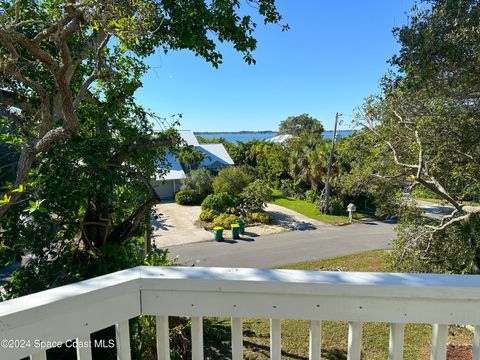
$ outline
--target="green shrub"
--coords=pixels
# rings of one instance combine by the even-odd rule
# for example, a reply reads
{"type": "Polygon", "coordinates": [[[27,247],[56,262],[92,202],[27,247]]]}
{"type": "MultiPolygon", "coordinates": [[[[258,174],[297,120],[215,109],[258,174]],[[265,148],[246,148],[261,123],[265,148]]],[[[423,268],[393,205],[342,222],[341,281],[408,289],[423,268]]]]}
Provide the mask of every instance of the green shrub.
{"type": "Polygon", "coordinates": [[[247,168],[243,167],[228,167],[221,170],[218,174],[213,181],[213,188],[215,193],[219,193],[224,192],[229,194],[233,196],[239,195],[252,180],[253,182],[253,178],[247,168]]]}
{"type": "Polygon", "coordinates": [[[180,204],[181,205],[198,205],[202,204],[203,196],[199,194],[195,191],[189,189],[185,190],[182,190],[176,193],[175,199],[176,203],[180,204]]]}
{"type": "Polygon", "coordinates": [[[239,208],[239,212],[244,215],[248,215],[249,213],[262,211],[268,201],[270,201],[272,197],[272,191],[264,181],[260,180],[255,180],[255,181],[247,185],[243,191],[240,195],[239,208]]]}
{"type": "Polygon", "coordinates": [[[311,203],[316,203],[318,199],[318,193],[313,190],[307,190],[304,194],[305,200],[311,203]]]}
{"type": "Polygon", "coordinates": [[[227,193],[218,193],[214,194],[209,194],[203,201],[201,205],[203,210],[211,210],[219,214],[222,213],[228,212],[229,209],[235,207],[236,203],[234,197],[233,197],[227,193]]]}
{"type": "Polygon", "coordinates": [[[233,214],[222,214],[214,218],[212,225],[213,227],[217,226],[221,226],[225,229],[230,229],[232,224],[236,223],[237,220],[239,220],[239,217],[233,214]]]}
{"type": "Polygon", "coordinates": [[[272,217],[265,212],[261,211],[262,212],[253,212],[249,214],[247,218],[247,222],[252,223],[260,223],[265,224],[269,223],[273,220],[272,217]]]}
{"type": "Polygon", "coordinates": [[[304,185],[302,181],[298,179],[292,180],[294,179],[283,179],[280,183],[280,189],[279,189],[282,193],[283,195],[300,199],[304,199],[304,185]]]}
{"type": "Polygon", "coordinates": [[[207,222],[211,222],[215,219],[214,218],[218,216],[218,215],[219,214],[212,210],[206,209],[207,210],[202,210],[202,211],[199,216],[199,220],[202,221],[207,222]]]}
{"type": "Polygon", "coordinates": [[[336,197],[330,197],[329,202],[329,206],[328,213],[334,215],[346,215],[347,212],[346,207],[345,208],[342,201],[336,197]]]}
{"type": "Polygon", "coordinates": [[[211,173],[208,169],[202,168],[198,168],[200,169],[193,170],[188,174],[187,178],[183,180],[182,190],[192,190],[205,197],[209,194],[213,192],[212,181],[213,183],[213,177],[211,173]]]}

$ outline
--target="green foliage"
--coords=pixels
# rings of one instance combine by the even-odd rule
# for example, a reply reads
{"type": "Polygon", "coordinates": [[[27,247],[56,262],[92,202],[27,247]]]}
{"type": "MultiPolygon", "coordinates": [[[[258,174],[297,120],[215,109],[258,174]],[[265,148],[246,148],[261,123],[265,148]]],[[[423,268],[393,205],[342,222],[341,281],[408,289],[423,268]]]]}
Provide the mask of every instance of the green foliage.
{"type": "Polygon", "coordinates": [[[333,196],[329,198],[329,204],[328,214],[337,215],[343,215],[343,216],[347,213],[346,208],[343,203],[339,198],[333,196]]]}
{"type": "Polygon", "coordinates": [[[244,215],[248,215],[249,213],[262,211],[266,205],[267,202],[271,200],[272,196],[272,191],[269,187],[264,181],[260,180],[256,180],[251,183],[247,185],[240,195],[239,200],[239,212],[244,215]]]}
{"type": "Polygon", "coordinates": [[[212,222],[216,216],[220,215],[212,210],[206,209],[207,210],[202,210],[199,216],[199,220],[205,222],[212,222]]]}
{"type": "Polygon", "coordinates": [[[231,229],[231,225],[236,223],[236,221],[240,219],[239,217],[233,214],[229,214],[223,213],[225,214],[221,214],[214,218],[213,222],[211,223],[212,227],[219,226],[224,228],[225,229],[231,229]]]}
{"type": "Polygon", "coordinates": [[[213,188],[212,184],[213,180],[213,176],[209,170],[204,168],[200,168],[191,171],[188,175],[186,179],[183,180],[182,186],[182,190],[191,190],[205,197],[209,194],[213,192],[213,188]]]}
{"type": "Polygon", "coordinates": [[[203,160],[207,158],[207,155],[201,151],[197,150],[194,146],[188,145],[180,148],[179,153],[178,151],[177,157],[180,162],[184,168],[186,168],[189,173],[192,169],[196,169],[203,160]]]}
{"type": "Polygon", "coordinates": [[[289,134],[298,137],[309,136],[321,137],[324,130],[322,123],[317,119],[314,118],[307,114],[302,114],[295,116],[291,116],[284,120],[280,122],[278,133],[281,134],[289,134]]]}
{"type": "Polygon", "coordinates": [[[175,194],[175,201],[177,204],[184,205],[200,205],[202,202],[204,198],[203,196],[194,190],[188,189],[184,190],[181,190],[175,194]]]}
{"type": "Polygon", "coordinates": [[[416,199],[423,199],[434,200],[438,202],[442,201],[441,197],[423,186],[419,185],[414,188],[412,192],[412,196],[416,199]]]}
{"type": "Polygon", "coordinates": [[[338,176],[334,176],[333,183],[337,196],[345,201],[353,201],[359,208],[367,206],[375,209],[378,216],[395,216],[399,210],[399,194],[404,186],[406,180],[391,161],[389,150],[385,144],[380,142],[369,130],[361,130],[338,142],[335,155],[338,168],[338,176]]]}
{"type": "Polygon", "coordinates": [[[413,189],[421,185],[420,194],[427,189],[453,206],[456,210],[443,224],[429,223],[415,216],[403,220],[397,229],[398,237],[394,254],[398,257],[397,262],[418,271],[477,272],[478,264],[475,254],[478,239],[473,229],[477,228],[476,220],[478,209],[466,207],[461,201],[477,199],[479,195],[480,171],[480,144],[477,137],[480,132],[480,115],[478,103],[480,65],[478,61],[480,54],[480,34],[477,30],[480,24],[480,3],[475,0],[458,1],[454,0],[429,1],[429,6],[413,9],[409,24],[394,30],[401,46],[399,53],[390,60],[393,68],[382,80],[382,94],[368,98],[358,113],[358,119],[367,129],[367,136],[363,136],[365,155],[356,167],[359,172],[381,180],[370,180],[378,186],[377,192],[383,195],[385,210],[389,207],[397,213],[402,213],[408,194],[419,194],[413,189]]]}
{"type": "Polygon", "coordinates": [[[316,203],[318,199],[319,201],[319,196],[316,191],[311,190],[307,190],[304,195],[305,200],[311,203],[316,203]]]}
{"type": "Polygon", "coordinates": [[[234,163],[240,166],[245,165],[256,167],[257,165],[256,152],[255,150],[257,146],[261,146],[265,143],[262,141],[253,139],[246,142],[238,142],[233,145],[229,153],[234,161],[234,163]]]}
{"type": "Polygon", "coordinates": [[[317,191],[326,182],[326,178],[328,166],[328,160],[330,151],[330,147],[329,143],[318,136],[309,135],[302,138],[293,139],[289,143],[289,175],[294,179],[300,180],[309,185],[312,190],[317,191]]]}
{"type": "Polygon", "coordinates": [[[243,166],[232,166],[221,170],[215,178],[213,182],[213,188],[215,193],[227,193],[233,196],[239,195],[244,189],[253,179],[247,168],[243,166]]]}
{"type": "Polygon", "coordinates": [[[250,148],[250,157],[255,160],[258,171],[258,177],[268,182],[272,187],[278,187],[281,179],[288,177],[288,162],[284,160],[289,159],[289,148],[280,144],[265,142],[261,142],[250,148]]]}
{"type": "Polygon", "coordinates": [[[9,113],[0,122],[0,150],[1,154],[0,198],[7,213],[0,217],[0,257],[2,265],[17,262],[27,253],[32,255],[32,261],[13,275],[5,296],[13,297],[80,280],[140,264],[138,235],[144,232],[149,211],[158,200],[148,184],[150,179],[161,175],[166,154],[181,140],[173,129],[155,132],[151,121],[157,118],[135,103],[135,92],[141,85],[141,78],[149,68],[143,60],[159,48],[165,51],[188,49],[216,67],[223,61],[218,44],[227,41],[250,63],[254,62],[252,52],[257,46],[252,32],[256,25],[251,15],[268,23],[278,23],[282,20],[272,0],[260,0],[256,9],[238,4],[201,1],[190,2],[154,1],[106,2],[96,0],[78,3],[48,0],[40,2],[33,1],[5,2],[0,3],[1,32],[10,31],[16,36],[2,36],[0,66],[7,71],[0,76],[2,92],[0,107],[9,113]],[[30,162],[25,162],[26,173],[15,179],[17,160],[40,144],[42,133],[49,133],[48,146],[33,154],[30,162]],[[38,44],[40,51],[32,52],[14,40],[24,36],[33,47],[38,44]],[[47,36],[37,42],[29,40],[42,32],[47,36]],[[68,29],[65,38],[55,32],[64,26],[68,29]],[[65,47],[72,64],[63,64],[65,47]],[[69,95],[63,98],[59,91],[67,87],[69,95]],[[82,84],[88,85],[82,98],[80,90],[82,84]],[[103,34],[108,35],[102,48],[97,49],[103,40],[103,34]],[[52,58],[53,66],[47,65],[44,58],[52,58]],[[12,76],[11,70],[19,71],[19,77],[12,76]],[[66,86],[58,86],[65,79],[66,86]],[[52,35],[45,29],[54,29],[52,35]],[[29,81],[22,83],[22,76],[29,81]],[[94,81],[84,83],[93,77],[94,81]]]}
{"type": "Polygon", "coordinates": [[[300,180],[298,179],[285,179],[280,182],[280,187],[279,189],[282,194],[286,196],[302,199],[304,195],[305,184],[300,180]]]}
{"type": "Polygon", "coordinates": [[[258,223],[267,224],[271,222],[273,220],[272,217],[265,212],[263,211],[259,211],[261,212],[252,212],[248,214],[247,218],[247,222],[250,223],[258,223]]]}
{"type": "MultiPolygon", "coordinates": [[[[130,320],[131,333],[132,337],[132,359],[150,360],[156,358],[156,322],[154,316],[141,316],[134,320],[130,320]]],[[[191,319],[188,317],[177,317],[169,316],[170,359],[174,360],[191,359],[192,355],[191,351],[192,347],[191,340],[191,319]]],[[[230,324],[216,318],[204,318],[203,321],[206,358],[215,358],[218,354],[218,345],[231,340],[230,328],[230,324]]]]}
{"type": "Polygon", "coordinates": [[[219,214],[229,211],[236,206],[236,202],[234,197],[227,193],[219,193],[211,194],[206,197],[203,201],[201,205],[202,210],[210,210],[219,214]]]}
{"type": "Polygon", "coordinates": [[[397,271],[474,274],[480,274],[480,216],[476,215],[469,221],[460,222],[432,234],[425,229],[425,222],[418,219],[403,219],[396,228],[397,236],[393,243],[392,259],[397,271]],[[412,239],[417,239],[413,243],[412,239]]]}

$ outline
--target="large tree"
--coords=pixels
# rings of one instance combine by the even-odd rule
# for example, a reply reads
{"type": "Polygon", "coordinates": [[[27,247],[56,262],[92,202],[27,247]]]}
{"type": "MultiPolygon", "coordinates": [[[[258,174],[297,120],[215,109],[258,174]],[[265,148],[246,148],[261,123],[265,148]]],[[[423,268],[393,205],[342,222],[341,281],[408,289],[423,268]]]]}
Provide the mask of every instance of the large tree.
{"type": "Polygon", "coordinates": [[[439,0],[429,2],[429,7],[414,8],[408,25],[395,30],[401,45],[400,53],[390,61],[396,70],[383,79],[383,94],[368,99],[360,114],[361,121],[372,135],[380,140],[377,145],[390,154],[389,172],[385,174],[380,167],[375,175],[387,179],[403,179],[403,198],[407,199],[414,188],[421,185],[452,206],[453,211],[436,225],[419,222],[400,231],[399,260],[410,254],[410,258],[424,258],[444,269],[455,271],[480,271],[480,245],[471,231],[472,225],[478,221],[480,207],[469,204],[466,200],[478,200],[480,192],[480,79],[480,4],[473,0],[439,0]],[[465,239],[477,250],[469,252],[470,258],[456,268],[452,266],[445,241],[451,241],[450,250],[465,239]],[[462,232],[458,229],[463,229],[463,240],[458,237],[462,232]],[[449,236],[455,231],[458,236],[449,236]]]}
{"type": "Polygon", "coordinates": [[[294,116],[290,116],[286,119],[280,122],[278,132],[280,134],[288,134],[299,137],[304,136],[316,136],[321,137],[324,130],[322,123],[317,119],[305,113],[300,115],[294,116]]]}
{"type": "Polygon", "coordinates": [[[180,142],[175,131],[154,132],[152,120],[157,118],[135,103],[134,94],[148,68],[143,59],[159,48],[165,51],[185,49],[190,50],[216,67],[223,61],[217,46],[218,42],[230,42],[249,64],[253,62],[252,51],[257,47],[253,32],[255,24],[248,12],[259,13],[267,23],[278,23],[281,19],[272,0],[248,1],[245,7],[236,1],[101,1],[93,0],[71,1],[7,1],[0,1],[0,101],[1,149],[10,153],[1,155],[0,161],[9,158],[14,165],[8,165],[13,172],[2,178],[0,203],[0,258],[4,263],[17,260],[27,252],[36,256],[11,285],[15,294],[31,291],[128,266],[133,260],[129,253],[135,246],[132,240],[145,224],[145,217],[151,207],[159,201],[148,180],[160,173],[155,162],[161,161],[167,150],[180,142]]]}

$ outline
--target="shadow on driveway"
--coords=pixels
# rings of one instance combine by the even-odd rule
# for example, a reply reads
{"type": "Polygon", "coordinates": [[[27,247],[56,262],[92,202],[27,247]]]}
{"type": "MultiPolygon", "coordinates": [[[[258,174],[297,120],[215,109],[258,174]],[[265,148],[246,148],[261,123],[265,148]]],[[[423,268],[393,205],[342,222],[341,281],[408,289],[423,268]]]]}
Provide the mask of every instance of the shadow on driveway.
{"type": "Polygon", "coordinates": [[[277,211],[272,211],[270,210],[266,212],[274,219],[274,222],[280,226],[285,228],[291,231],[305,231],[314,230],[318,228],[311,223],[304,221],[299,221],[288,215],[277,211]]]}

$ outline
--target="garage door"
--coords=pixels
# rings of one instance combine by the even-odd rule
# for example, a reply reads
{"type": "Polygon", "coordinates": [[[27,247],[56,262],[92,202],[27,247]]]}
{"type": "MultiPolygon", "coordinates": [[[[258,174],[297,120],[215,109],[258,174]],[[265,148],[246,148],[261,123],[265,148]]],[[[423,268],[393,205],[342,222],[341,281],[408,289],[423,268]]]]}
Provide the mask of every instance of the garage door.
{"type": "Polygon", "coordinates": [[[174,192],[173,181],[165,181],[163,182],[159,182],[154,185],[155,190],[161,199],[173,199],[175,194],[174,192]]]}

